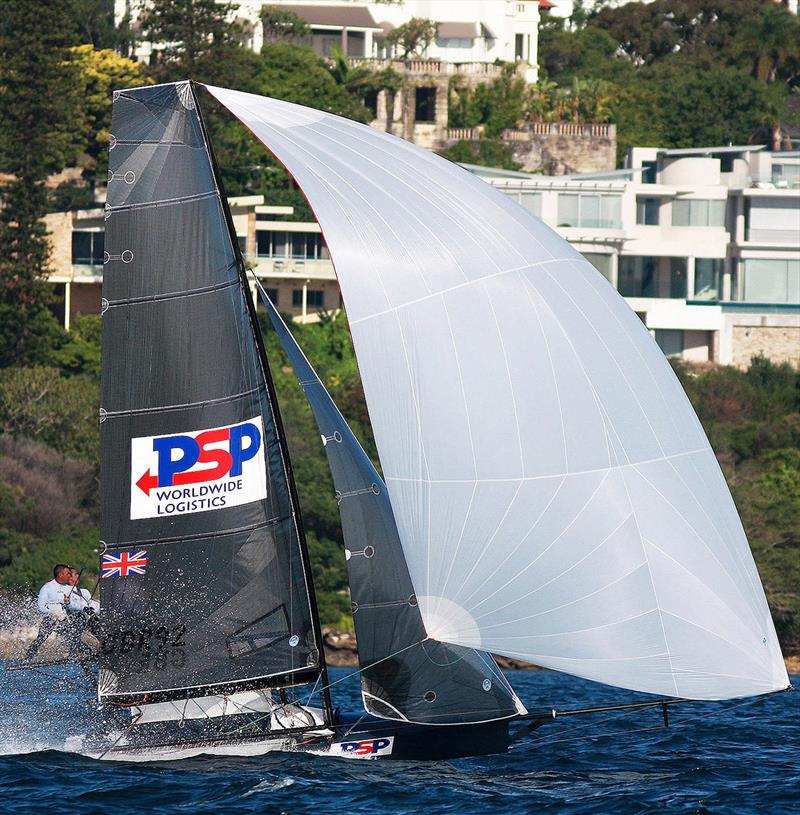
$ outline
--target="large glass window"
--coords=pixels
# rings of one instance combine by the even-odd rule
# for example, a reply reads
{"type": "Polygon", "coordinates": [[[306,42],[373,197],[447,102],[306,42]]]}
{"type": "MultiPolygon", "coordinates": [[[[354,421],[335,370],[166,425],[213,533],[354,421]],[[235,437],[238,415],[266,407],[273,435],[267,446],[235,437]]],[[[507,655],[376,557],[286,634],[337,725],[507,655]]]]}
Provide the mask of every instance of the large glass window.
{"type": "Polygon", "coordinates": [[[320,233],[257,230],[256,234],[257,252],[258,257],[270,257],[280,259],[312,260],[317,259],[329,259],[329,254],[320,233]]]}
{"type": "Polygon", "coordinates": [[[73,231],[72,236],[72,265],[103,266],[104,241],[104,232],[78,231],[73,231]]]}
{"type": "MultiPolygon", "coordinates": [[[[308,289],[306,292],[306,303],[308,308],[317,307],[322,308],[324,304],[324,292],[321,290],[316,290],[308,289]]],[[[303,294],[302,289],[294,289],[292,293],[292,306],[297,307],[302,306],[303,294]]]]}
{"type": "Polygon", "coordinates": [[[800,260],[754,259],[744,259],[742,263],[742,282],[741,299],[746,302],[761,303],[783,303],[800,304],[800,260]]]}
{"type": "Polygon", "coordinates": [[[642,225],[658,225],[659,221],[659,213],[660,199],[649,197],[637,197],[636,202],[636,223],[642,225]]]}
{"type": "Polygon", "coordinates": [[[687,258],[671,257],[669,260],[669,297],[685,299],[687,296],[687,258]]]}
{"type": "Polygon", "coordinates": [[[541,193],[535,192],[531,192],[521,191],[519,198],[519,203],[537,217],[541,217],[542,197],[541,193]]]}
{"type": "Polygon", "coordinates": [[[607,280],[611,281],[612,254],[592,253],[581,253],[585,259],[591,263],[607,280]]]}
{"type": "Polygon", "coordinates": [[[658,297],[658,258],[643,256],[621,256],[619,260],[618,281],[618,290],[624,297],[658,297]]]}
{"type": "Polygon", "coordinates": [[[725,226],[725,200],[690,199],[672,201],[672,226],[725,226]]]}
{"type": "Polygon", "coordinates": [[[681,355],[684,349],[684,334],[683,330],[666,329],[656,329],[655,334],[655,339],[665,356],[676,356],[681,355]]]}
{"type": "Polygon", "coordinates": [[[621,196],[604,194],[582,194],[563,193],[558,195],[558,227],[621,228],[621,196]]]}
{"type": "Polygon", "coordinates": [[[708,301],[716,301],[720,298],[722,276],[724,267],[724,260],[719,258],[695,258],[694,299],[708,301]]]}

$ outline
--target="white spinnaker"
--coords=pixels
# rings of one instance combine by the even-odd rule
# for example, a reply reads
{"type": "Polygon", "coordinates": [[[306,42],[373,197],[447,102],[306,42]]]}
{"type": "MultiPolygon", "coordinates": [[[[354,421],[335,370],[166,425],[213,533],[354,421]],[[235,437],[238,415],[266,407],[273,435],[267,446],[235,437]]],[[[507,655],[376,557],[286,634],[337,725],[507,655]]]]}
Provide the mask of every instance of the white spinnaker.
{"type": "Polygon", "coordinates": [[[209,91],[259,138],[291,172],[309,200],[327,241],[342,289],[378,449],[409,567],[429,635],[617,686],[672,696],[713,699],[755,695],[787,687],[788,679],[765,597],[736,509],[701,426],[667,362],[641,322],[598,272],[561,238],[502,193],[453,164],[383,132],[332,115],[264,97],[210,87],[209,91]]]}

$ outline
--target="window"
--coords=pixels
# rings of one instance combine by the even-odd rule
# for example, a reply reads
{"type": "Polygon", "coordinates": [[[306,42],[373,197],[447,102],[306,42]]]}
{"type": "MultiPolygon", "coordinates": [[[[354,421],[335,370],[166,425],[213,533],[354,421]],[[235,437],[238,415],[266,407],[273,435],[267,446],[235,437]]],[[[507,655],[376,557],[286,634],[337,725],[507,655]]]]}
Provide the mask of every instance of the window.
{"type": "Polygon", "coordinates": [[[72,236],[72,264],[76,265],[99,266],[103,266],[104,252],[104,232],[77,231],[73,231],[72,236]]]}
{"type": "Polygon", "coordinates": [[[444,39],[437,39],[436,42],[437,47],[444,48],[463,48],[467,49],[473,47],[473,40],[468,38],[448,38],[444,39]]]}
{"type": "MultiPolygon", "coordinates": [[[[321,290],[314,290],[308,289],[306,292],[306,301],[307,307],[316,307],[321,308],[324,304],[324,292],[321,290]]],[[[292,305],[296,307],[302,306],[303,297],[303,293],[302,289],[294,289],[292,295],[292,305]]]]}
{"type": "Polygon", "coordinates": [[[642,165],[641,183],[655,184],[657,181],[657,160],[647,160],[642,162],[641,167],[642,165]]]}
{"type": "Polygon", "coordinates": [[[246,254],[246,250],[247,240],[246,236],[237,236],[237,242],[240,252],[244,255],[246,254]]]}
{"type": "Polygon", "coordinates": [[[669,297],[675,299],[679,298],[684,299],[687,297],[687,269],[688,263],[686,258],[672,257],[669,260],[669,297]]]}
{"type": "Polygon", "coordinates": [[[612,255],[599,253],[582,253],[583,257],[593,265],[607,280],[611,281],[611,275],[612,255]]]}
{"type": "Polygon", "coordinates": [[[655,334],[655,339],[665,356],[676,356],[681,355],[684,349],[684,334],[683,330],[664,329],[656,329],[655,334]]]}
{"type": "Polygon", "coordinates": [[[521,60],[525,58],[524,51],[524,35],[518,32],[515,36],[515,60],[521,60]]]}
{"type": "Polygon", "coordinates": [[[800,260],[760,259],[746,259],[742,261],[743,275],[741,298],[743,301],[757,303],[777,303],[800,304],[800,260]]]}
{"type": "Polygon", "coordinates": [[[725,226],[725,200],[686,199],[684,200],[675,200],[672,205],[672,226],[725,226]]]}
{"type": "Polygon", "coordinates": [[[269,257],[281,259],[289,258],[299,260],[329,259],[329,254],[320,233],[274,231],[258,230],[256,234],[257,252],[258,257],[269,257]]]}
{"type": "Polygon", "coordinates": [[[571,194],[563,193],[558,196],[558,227],[617,228],[621,228],[621,195],[585,194],[571,194]]]}
{"type": "Polygon", "coordinates": [[[659,221],[659,213],[660,199],[648,197],[637,197],[636,202],[636,223],[642,225],[658,225],[659,221]]]}
{"type": "Polygon", "coordinates": [[[800,164],[787,164],[773,163],[772,168],[772,182],[779,187],[796,187],[800,185],[800,164]]]}
{"type": "Polygon", "coordinates": [[[698,300],[715,301],[719,300],[724,263],[724,259],[710,258],[696,258],[695,263],[694,298],[698,300]]]}
{"type": "Polygon", "coordinates": [[[618,289],[621,295],[628,297],[658,297],[658,258],[639,256],[621,256],[619,260],[618,289]]]}
{"type": "Polygon", "coordinates": [[[415,120],[419,122],[434,122],[436,109],[436,87],[417,87],[415,93],[415,120]]]}
{"type": "Polygon", "coordinates": [[[273,304],[277,307],[278,305],[278,289],[274,288],[264,288],[266,295],[273,304]]]}
{"type": "Polygon", "coordinates": [[[526,192],[522,191],[519,196],[519,203],[526,209],[536,216],[541,217],[542,196],[541,193],[535,192],[526,192]]]}

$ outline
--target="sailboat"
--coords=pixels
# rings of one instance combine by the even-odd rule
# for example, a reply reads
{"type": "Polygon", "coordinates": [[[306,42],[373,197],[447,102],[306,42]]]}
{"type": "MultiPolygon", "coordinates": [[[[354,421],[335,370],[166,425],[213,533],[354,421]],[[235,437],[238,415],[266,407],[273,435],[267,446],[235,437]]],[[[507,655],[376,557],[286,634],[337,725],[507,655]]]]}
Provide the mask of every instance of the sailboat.
{"type": "Polygon", "coordinates": [[[102,758],[175,758],[195,754],[297,750],[354,758],[436,759],[504,752],[515,736],[559,715],[559,711],[528,712],[491,655],[503,655],[612,686],[655,695],[633,706],[719,700],[770,694],[790,687],[767,602],[739,517],[708,441],[675,376],[646,329],[599,273],[561,238],[508,198],[458,166],[385,133],[321,111],[231,90],[183,82],[114,92],[103,282],[101,636],[97,696],[103,724],[73,747],[102,758]],[[339,279],[383,474],[381,478],[268,298],[268,314],[312,408],[332,473],[341,517],[359,658],[363,710],[344,713],[333,706],[297,489],[247,273],[197,97],[201,87],[253,133],[293,176],[315,212],[339,279]]]}

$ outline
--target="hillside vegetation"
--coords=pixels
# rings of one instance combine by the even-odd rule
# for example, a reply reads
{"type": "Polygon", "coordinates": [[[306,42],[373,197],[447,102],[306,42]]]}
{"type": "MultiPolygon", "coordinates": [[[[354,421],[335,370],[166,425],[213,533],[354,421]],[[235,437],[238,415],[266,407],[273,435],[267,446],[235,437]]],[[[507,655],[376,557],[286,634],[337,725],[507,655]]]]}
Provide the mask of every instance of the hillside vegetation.
{"type": "MultiPolygon", "coordinates": [[[[87,565],[87,573],[96,573],[98,531],[98,400],[99,318],[85,317],[78,321],[61,353],[62,366],[0,369],[0,586],[31,591],[47,578],[52,562],[63,561],[87,565]]],[[[769,599],[781,641],[788,652],[800,649],[800,374],[788,365],[777,365],[756,357],[747,372],[727,367],[675,365],[676,370],[710,438],[739,508],[769,599]]],[[[323,624],[347,630],[351,625],[338,507],[321,440],[305,397],[265,317],[261,312],[267,349],[286,430],[308,537],[323,624]]],[[[292,325],[293,332],[370,456],[377,459],[346,319],[325,317],[317,325],[292,325]]]]}

